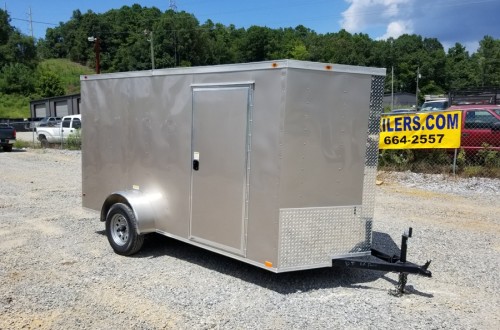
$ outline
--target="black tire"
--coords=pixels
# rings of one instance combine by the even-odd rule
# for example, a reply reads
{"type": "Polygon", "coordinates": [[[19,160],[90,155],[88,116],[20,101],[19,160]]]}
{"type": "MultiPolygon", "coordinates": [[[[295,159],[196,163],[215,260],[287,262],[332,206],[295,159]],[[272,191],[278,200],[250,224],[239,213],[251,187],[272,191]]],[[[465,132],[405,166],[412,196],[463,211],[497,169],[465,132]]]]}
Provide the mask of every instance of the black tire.
{"type": "Polygon", "coordinates": [[[3,146],[3,151],[6,152],[11,152],[13,148],[13,146],[11,145],[5,145],[7,146],[3,146]]]}
{"type": "Polygon", "coordinates": [[[43,136],[39,138],[40,140],[40,141],[42,148],[47,148],[49,147],[49,143],[45,136],[43,136]]]}
{"type": "Polygon", "coordinates": [[[109,242],[114,251],[118,254],[128,256],[137,253],[142,247],[144,240],[144,235],[139,235],[137,231],[137,222],[134,214],[130,207],[122,203],[115,203],[110,209],[106,218],[106,234],[109,242]]]}

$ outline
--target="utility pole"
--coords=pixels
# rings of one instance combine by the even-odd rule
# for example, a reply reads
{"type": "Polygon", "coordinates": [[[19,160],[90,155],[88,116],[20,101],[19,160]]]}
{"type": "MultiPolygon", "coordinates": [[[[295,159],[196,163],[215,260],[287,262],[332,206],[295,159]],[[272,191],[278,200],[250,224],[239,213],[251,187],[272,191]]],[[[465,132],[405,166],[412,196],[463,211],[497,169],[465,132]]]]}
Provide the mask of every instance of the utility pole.
{"type": "Polygon", "coordinates": [[[152,65],[152,69],[154,72],[155,68],[155,61],[154,54],[153,37],[153,31],[144,30],[144,34],[147,36],[149,33],[149,39],[146,40],[150,42],[151,63],[152,65]]]}
{"type": "MultiPolygon", "coordinates": [[[[178,66],[177,65],[177,32],[178,31],[174,30],[172,31],[173,35],[174,47],[174,67],[178,66]]],[[[169,3],[169,9],[175,12],[177,12],[176,0],[170,0],[169,3]]]]}
{"type": "Polygon", "coordinates": [[[100,39],[101,38],[92,36],[87,38],[89,42],[94,42],[94,49],[96,58],[95,63],[96,61],[96,74],[100,74],[100,39]]]}
{"type": "Polygon", "coordinates": [[[419,85],[419,78],[421,77],[419,71],[419,65],[417,68],[416,88],[416,109],[418,109],[418,101],[419,85]]]}
{"type": "Polygon", "coordinates": [[[391,112],[394,108],[394,66],[392,66],[391,83],[391,112]]]}
{"type": "Polygon", "coordinates": [[[150,34],[150,44],[151,54],[152,70],[156,69],[155,68],[155,63],[154,54],[153,37],[153,31],[151,31],[150,34]]]}
{"type": "Polygon", "coordinates": [[[33,25],[32,14],[31,5],[29,8],[29,18],[30,30],[32,38],[34,39],[34,34],[33,25]]]}
{"type": "Polygon", "coordinates": [[[96,37],[94,49],[95,49],[96,57],[96,73],[99,74],[100,74],[100,39],[97,37],[96,37]]]}

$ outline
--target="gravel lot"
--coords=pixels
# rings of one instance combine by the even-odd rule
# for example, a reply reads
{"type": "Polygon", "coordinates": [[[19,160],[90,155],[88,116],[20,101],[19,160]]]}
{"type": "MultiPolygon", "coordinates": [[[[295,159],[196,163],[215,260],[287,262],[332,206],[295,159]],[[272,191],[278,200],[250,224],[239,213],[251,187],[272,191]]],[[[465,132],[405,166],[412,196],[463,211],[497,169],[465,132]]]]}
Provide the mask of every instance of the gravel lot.
{"type": "Polygon", "coordinates": [[[141,252],[133,257],[122,257],[113,253],[104,234],[104,225],[98,221],[98,215],[81,209],[81,152],[54,150],[16,150],[10,153],[0,152],[0,329],[115,329],[119,328],[148,329],[384,329],[500,329],[500,200],[500,180],[464,180],[426,175],[381,173],[379,178],[384,183],[378,187],[374,239],[376,247],[395,249],[395,242],[399,245],[401,232],[409,226],[414,228],[414,238],[410,239],[409,260],[421,263],[431,258],[432,279],[409,275],[408,293],[399,299],[387,293],[397,281],[397,274],[335,268],[276,274],[158,235],[149,235],[141,252]]]}

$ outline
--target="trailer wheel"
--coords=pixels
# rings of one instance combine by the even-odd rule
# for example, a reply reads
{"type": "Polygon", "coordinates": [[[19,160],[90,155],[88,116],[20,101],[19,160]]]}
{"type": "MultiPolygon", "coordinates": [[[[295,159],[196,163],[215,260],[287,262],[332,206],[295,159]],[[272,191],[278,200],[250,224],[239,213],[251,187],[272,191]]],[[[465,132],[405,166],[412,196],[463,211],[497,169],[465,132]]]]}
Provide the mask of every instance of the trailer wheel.
{"type": "Polygon", "coordinates": [[[122,255],[132,255],[140,250],[144,241],[144,235],[139,235],[137,232],[137,225],[134,213],[133,212],[130,207],[122,203],[115,203],[110,209],[106,218],[106,235],[111,246],[116,253],[122,255]]]}
{"type": "Polygon", "coordinates": [[[7,146],[3,146],[3,151],[6,152],[11,152],[13,148],[13,146],[11,145],[5,145],[7,146]]]}

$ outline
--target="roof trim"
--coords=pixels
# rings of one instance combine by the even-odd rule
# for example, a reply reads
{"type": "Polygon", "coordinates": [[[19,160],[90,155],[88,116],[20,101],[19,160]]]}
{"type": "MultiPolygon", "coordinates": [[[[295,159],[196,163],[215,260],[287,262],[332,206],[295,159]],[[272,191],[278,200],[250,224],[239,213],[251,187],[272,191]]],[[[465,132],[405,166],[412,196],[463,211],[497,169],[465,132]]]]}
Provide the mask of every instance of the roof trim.
{"type": "Polygon", "coordinates": [[[113,73],[104,74],[84,75],[79,76],[81,81],[124,78],[139,77],[164,76],[190,74],[222,73],[231,72],[238,72],[258,70],[274,70],[287,68],[311,70],[322,71],[329,71],[339,73],[351,73],[371,75],[386,76],[386,68],[380,68],[335,64],[312,62],[293,60],[278,60],[271,61],[236,64],[231,64],[206,66],[175,68],[141,71],[136,71],[113,73]]]}

